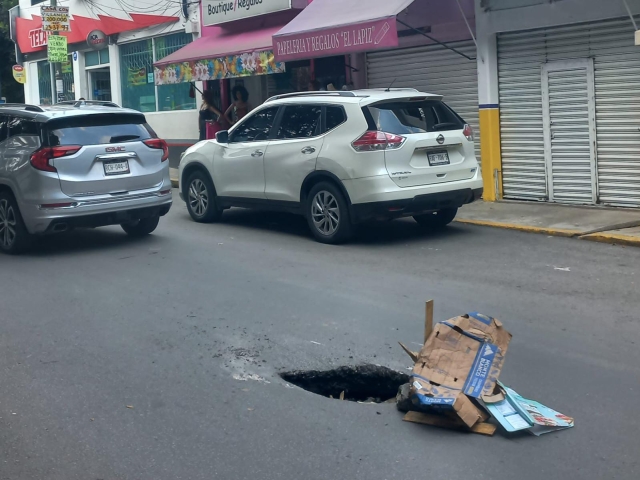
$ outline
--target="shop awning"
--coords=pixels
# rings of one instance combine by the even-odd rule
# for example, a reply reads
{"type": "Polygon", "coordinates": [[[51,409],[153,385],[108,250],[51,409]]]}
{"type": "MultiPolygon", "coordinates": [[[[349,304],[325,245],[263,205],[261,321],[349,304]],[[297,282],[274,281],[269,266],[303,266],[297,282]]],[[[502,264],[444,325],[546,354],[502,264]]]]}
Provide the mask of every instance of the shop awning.
{"type": "Polygon", "coordinates": [[[212,27],[213,33],[198,39],[155,63],[155,85],[172,84],[186,82],[213,80],[285,72],[284,63],[276,62],[272,49],[272,36],[282,28],[282,25],[240,33],[228,33],[220,27],[212,27]]]}
{"type": "Polygon", "coordinates": [[[288,61],[374,50],[398,46],[398,40],[395,16],[409,6],[414,0],[314,0],[311,4],[273,37],[273,49],[277,61],[288,61]]]}

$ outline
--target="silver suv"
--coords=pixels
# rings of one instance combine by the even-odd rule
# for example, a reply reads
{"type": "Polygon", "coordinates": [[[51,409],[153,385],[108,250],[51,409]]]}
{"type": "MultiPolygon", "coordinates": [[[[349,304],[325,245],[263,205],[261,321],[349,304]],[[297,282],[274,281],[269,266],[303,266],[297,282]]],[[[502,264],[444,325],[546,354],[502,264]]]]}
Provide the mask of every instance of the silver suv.
{"type": "Polygon", "coordinates": [[[118,224],[131,236],[142,236],[151,233],[158,225],[159,217],[167,214],[172,203],[167,144],[159,138],[147,123],[143,114],[108,103],[75,102],[70,104],[47,107],[21,104],[0,104],[0,250],[6,253],[19,253],[29,247],[35,235],[61,232],[78,227],[96,227],[118,224]]]}

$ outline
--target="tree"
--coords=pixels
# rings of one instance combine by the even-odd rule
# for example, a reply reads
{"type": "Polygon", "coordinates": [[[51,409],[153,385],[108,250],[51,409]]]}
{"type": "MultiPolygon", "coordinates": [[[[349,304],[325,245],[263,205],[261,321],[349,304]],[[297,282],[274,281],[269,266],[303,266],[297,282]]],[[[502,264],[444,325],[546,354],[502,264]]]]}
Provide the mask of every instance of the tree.
{"type": "MultiPolygon", "coordinates": [[[[12,67],[15,63],[15,46],[10,37],[9,14],[9,9],[17,5],[20,0],[0,0],[0,59],[4,59],[0,63],[0,96],[6,97],[8,102],[24,102],[24,87],[13,79],[12,67]]],[[[32,78],[27,81],[34,81],[32,78]]]]}

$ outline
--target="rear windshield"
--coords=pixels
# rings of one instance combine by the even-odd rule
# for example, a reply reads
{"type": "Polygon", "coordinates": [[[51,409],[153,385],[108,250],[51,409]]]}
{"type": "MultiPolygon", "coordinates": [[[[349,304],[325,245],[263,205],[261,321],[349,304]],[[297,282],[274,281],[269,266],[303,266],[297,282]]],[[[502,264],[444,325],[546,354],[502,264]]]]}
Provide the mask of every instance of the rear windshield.
{"type": "Polygon", "coordinates": [[[430,100],[431,101],[391,102],[381,103],[366,107],[363,110],[369,124],[369,129],[383,131],[389,133],[403,135],[415,133],[437,132],[442,131],[463,130],[465,122],[443,102],[430,100]]]}
{"type": "Polygon", "coordinates": [[[47,141],[49,146],[66,145],[79,145],[83,146],[119,143],[145,140],[156,136],[153,131],[145,122],[144,116],[140,115],[90,115],[86,116],[53,120],[47,123],[47,141]]]}

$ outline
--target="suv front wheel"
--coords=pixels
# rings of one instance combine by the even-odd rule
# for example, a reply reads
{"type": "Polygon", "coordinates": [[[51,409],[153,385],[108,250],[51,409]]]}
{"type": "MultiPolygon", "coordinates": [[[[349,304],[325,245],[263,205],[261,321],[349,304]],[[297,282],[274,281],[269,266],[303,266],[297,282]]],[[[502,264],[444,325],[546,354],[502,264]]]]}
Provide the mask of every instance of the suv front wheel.
{"type": "Polygon", "coordinates": [[[33,241],[33,237],[28,232],[24,224],[16,202],[12,194],[5,191],[0,193],[0,250],[9,254],[15,254],[22,253],[30,247],[33,241]]]}
{"type": "Polygon", "coordinates": [[[437,229],[438,228],[443,228],[449,224],[454,220],[458,210],[457,208],[448,208],[437,211],[421,215],[417,215],[413,217],[418,224],[424,227],[437,229]]]}
{"type": "Polygon", "coordinates": [[[349,208],[344,196],[336,186],[327,182],[323,182],[314,186],[308,194],[306,208],[306,215],[309,226],[315,238],[321,243],[334,244],[338,244],[346,241],[352,236],[353,228],[350,217],[349,208]]]}
{"type": "Polygon", "coordinates": [[[199,223],[209,223],[219,221],[222,217],[223,210],[218,207],[214,186],[212,182],[204,172],[200,171],[196,171],[187,179],[187,188],[185,193],[187,208],[189,213],[193,220],[199,223]]]}

